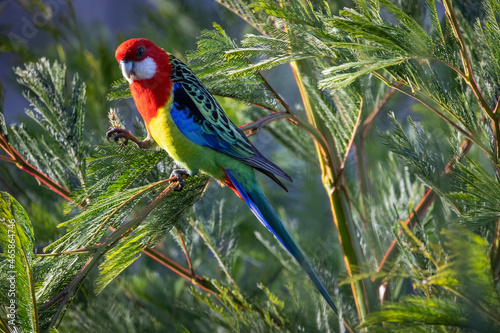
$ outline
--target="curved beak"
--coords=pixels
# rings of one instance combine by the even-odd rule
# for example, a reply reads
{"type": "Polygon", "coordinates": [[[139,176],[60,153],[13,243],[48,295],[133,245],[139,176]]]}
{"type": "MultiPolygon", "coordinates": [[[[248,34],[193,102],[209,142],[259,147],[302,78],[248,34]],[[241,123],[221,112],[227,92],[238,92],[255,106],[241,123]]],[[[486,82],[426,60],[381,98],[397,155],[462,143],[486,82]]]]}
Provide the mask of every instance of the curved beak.
{"type": "Polygon", "coordinates": [[[135,74],[133,68],[134,70],[134,62],[127,59],[125,59],[120,61],[120,68],[125,79],[130,83],[134,82],[132,76],[135,74]]]}

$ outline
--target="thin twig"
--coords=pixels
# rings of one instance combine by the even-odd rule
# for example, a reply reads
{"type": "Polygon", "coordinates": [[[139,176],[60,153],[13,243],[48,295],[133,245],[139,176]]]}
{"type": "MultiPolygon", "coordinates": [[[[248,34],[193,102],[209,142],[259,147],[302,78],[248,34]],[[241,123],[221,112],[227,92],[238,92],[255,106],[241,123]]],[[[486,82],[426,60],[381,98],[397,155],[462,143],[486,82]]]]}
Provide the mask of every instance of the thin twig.
{"type": "MultiPolygon", "coordinates": [[[[358,116],[355,123],[353,133],[352,131],[351,137],[347,146],[344,154],[343,159],[341,162],[340,168],[342,171],[345,167],[347,160],[349,154],[355,138],[357,133],[357,130],[356,130],[359,126],[361,119],[361,115],[363,107],[363,100],[361,100],[358,112],[358,116]]],[[[335,179],[341,178],[338,174],[335,179]]]]}
{"type": "Polygon", "coordinates": [[[0,315],[0,327],[2,330],[3,331],[8,332],[6,333],[10,333],[12,332],[10,328],[7,324],[5,320],[0,315]]]}
{"type": "MultiPolygon", "coordinates": [[[[373,124],[376,117],[383,108],[394,94],[397,90],[391,87],[392,88],[380,101],[377,106],[364,121],[362,125],[361,137],[364,139],[368,134],[373,124]]],[[[401,82],[398,82],[394,85],[399,88],[403,85],[401,82]]]]}
{"type": "Polygon", "coordinates": [[[47,253],[36,254],[37,257],[47,257],[65,255],[69,255],[80,254],[84,253],[95,252],[98,247],[99,243],[94,246],[86,247],[77,249],[59,252],[47,253]]]}
{"type": "Polygon", "coordinates": [[[90,239],[89,242],[90,243],[105,224],[109,221],[111,217],[117,213],[120,209],[137,197],[146,192],[157,186],[158,186],[167,182],[175,181],[178,178],[174,177],[170,177],[172,178],[164,179],[162,180],[151,184],[128,198],[113,210],[99,226],[90,239]]]}
{"type": "MultiPolygon", "coordinates": [[[[376,107],[365,120],[362,124],[359,132],[362,134],[358,136],[359,141],[357,145],[355,145],[356,150],[355,153],[355,161],[358,171],[357,173],[359,181],[361,185],[360,188],[364,214],[360,214],[364,226],[366,227],[367,223],[365,219],[367,216],[367,197],[371,192],[371,186],[368,171],[364,143],[367,136],[375,121],[376,117],[387,103],[398,90],[390,89],[380,101],[376,107]]],[[[400,86],[403,84],[398,82],[396,85],[400,86]]]]}
{"type": "Polygon", "coordinates": [[[243,131],[249,131],[251,132],[258,131],[265,126],[271,123],[272,122],[283,119],[292,119],[295,117],[290,114],[291,113],[280,111],[276,112],[274,112],[263,117],[256,121],[246,124],[239,126],[239,128],[243,131]]]}
{"type": "Polygon", "coordinates": [[[71,200],[69,197],[70,193],[67,189],[60,185],[42,172],[29,163],[9,144],[4,136],[0,133],[0,146],[10,157],[10,159],[2,156],[0,159],[9,162],[13,163],[20,169],[28,173],[45,185],[50,189],[69,201],[71,200]]]}
{"type": "Polygon", "coordinates": [[[0,160],[3,160],[11,163],[15,163],[15,160],[5,156],[1,155],[0,156],[0,160]]]}
{"type": "Polygon", "coordinates": [[[181,244],[181,246],[185,255],[191,274],[191,276],[195,277],[195,273],[191,260],[186,246],[182,235],[178,227],[176,227],[177,233],[177,235],[181,244]]]}
{"type": "Polygon", "coordinates": [[[450,0],[443,0],[443,5],[445,9],[445,13],[457,41],[464,68],[464,77],[467,83],[471,88],[484,111],[492,119],[497,118],[489,107],[483,95],[482,94],[474,77],[471,62],[467,50],[464,39],[457,20],[456,15],[452,6],[450,0]]]}
{"type": "Polygon", "coordinates": [[[190,224],[193,228],[203,240],[215,257],[219,265],[224,272],[226,276],[230,283],[234,285],[236,284],[234,280],[229,273],[218,253],[205,236],[205,235],[202,231],[198,229],[196,225],[191,220],[190,224]]]}
{"type": "Polygon", "coordinates": [[[293,113],[294,113],[291,108],[283,99],[277,92],[269,83],[261,73],[262,72],[258,72],[258,74],[263,81],[264,83],[273,94],[280,103],[285,109],[286,112],[290,114],[293,113]]]}

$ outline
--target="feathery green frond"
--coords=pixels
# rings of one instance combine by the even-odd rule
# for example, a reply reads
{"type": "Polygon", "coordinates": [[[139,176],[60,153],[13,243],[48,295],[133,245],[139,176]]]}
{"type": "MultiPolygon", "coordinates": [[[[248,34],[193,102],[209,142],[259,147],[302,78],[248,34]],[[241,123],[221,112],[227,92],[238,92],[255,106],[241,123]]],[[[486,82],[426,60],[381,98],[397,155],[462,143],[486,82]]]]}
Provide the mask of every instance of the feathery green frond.
{"type": "Polygon", "coordinates": [[[120,273],[137,259],[141,252],[147,246],[154,247],[174,225],[179,223],[179,219],[199,200],[206,185],[207,177],[200,177],[196,179],[186,181],[186,186],[182,192],[177,192],[171,193],[167,199],[153,211],[146,221],[141,224],[132,234],[126,236],[112,249],[108,252],[104,261],[100,266],[101,274],[97,280],[97,288],[96,292],[100,292],[120,273]]]}
{"type": "Polygon", "coordinates": [[[213,94],[221,96],[234,98],[243,102],[254,104],[265,108],[274,109],[278,108],[278,103],[269,88],[264,82],[261,76],[255,73],[249,73],[248,75],[232,76],[232,73],[246,67],[249,63],[249,59],[244,57],[235,57],[229,56],[228,52],[238,48],[236,44],[225,32],[219,25],[214,24],[214,30],[203,32],[201,38],[198,42],[198,47],[196,52],[188,54],[189,65],[209,90],[213,94]]]}
{"type": "Polygon", "coordinates": [[[56,61],[52,65],[47,59],[43,58],[36,63],[28,63],[25,69],[16,68],[15,72],[18,77],[18,82],[27,88],[23,93],[33,110],[26,110],[27,115],[40,126],[41,133],[37,133],[22,126],[16,127],[12,125],[11,130],[15,145],[28,161],[55,179],[62,185],[70,189],[75,189],[83,184],[86,176],[86,140],[83,136],[83,126],[85,110],[85,85],[76,73],[70,83],[66,82],[66,66],[60,64],[56,61]]]}
{"type": "Polygon", "coordinates": [[[421,179],[426,185],[430,187],[438,193],[444,195],[450,191],[450,184],[445,177],[440,174],[444,172],[447,161],[452,156],[443,156],[440,146],[441,143],[437,142],[420,127],[409,118],[408,121],[411,132],[407,134],[401,125],[395,118],[393,113],[390,116],[394,126],[394,133],[386,132],[383,136],[384,144],[386,144],[392,152],[402,157],[411,171],[421,179]]]}
{"type": "Polygon", "coordinates": [[[448,196],[454,202],[459,211],[460,216],[469,227],[477,227],[483,225],[489,225],[500,216],[500,203],[499,199],[500,191],[500,185],[495,177],[487,170],[476,162],[468,159],[463,163],[459,163],[453,173],[457,180],[457,185],[448,196]]]}
{"type": "MultiPolygon", "coordinates": [[[[360,327],[367,327],[376,323],[385,322],[387,331],[397,331],[408,325],[420,325],[424,327],[449,326],[459,328],[467,328],[482,332],[497,331],[500,324],[498,309],[499,299],[493,283],[489,258],[486,254],[487,243],[480,237],[460,228],[443,230],[443,245],[434,244],[426,249],[422,248],[422,244],[415,234],[407,233],[409,243],[403,242],[402,246],[409,249],[415,253],[419,252],[431,259],[430,251],[437,255],[434,259],[434,267],[422,266],[418,264],[411,269],[417,274],[414,278],[417,295],[433,288],[434,297],[418,296],[409,296],[398,302],[389,302],[383,305],[381,311],[373,312],[360,327]],[[421,246],[412,250],[412,246],[421,246]]],[[[406,259],[402,259],[408,265],[415,265],[406,259]]]]}
{"type": "Polygon", "coordinates": [[[393,323],[397,323],[417,325],[421,324],[430,325],[437,325],[463,327],[467,326],[466,313],[465,309],[461,309],[459,305],[449,300],[443,300],[436,298],[425,299],[425,298],[410,297],[397,303],[385,304],[382,311],[371,314],[361,327],[366,327],[376,323],[387,322],[388,324],[387,331],[393,331],[392,328],[396,328],[393,323]]]}
{"type": "Polygon", "coordinates": [[[121,79],[116,81],[112,84],[108,93],[107,96],[108,101],[117,101],[123,99],[130,98],[131,94],[129,84],[127,80],[123,78],[121,79]]]}

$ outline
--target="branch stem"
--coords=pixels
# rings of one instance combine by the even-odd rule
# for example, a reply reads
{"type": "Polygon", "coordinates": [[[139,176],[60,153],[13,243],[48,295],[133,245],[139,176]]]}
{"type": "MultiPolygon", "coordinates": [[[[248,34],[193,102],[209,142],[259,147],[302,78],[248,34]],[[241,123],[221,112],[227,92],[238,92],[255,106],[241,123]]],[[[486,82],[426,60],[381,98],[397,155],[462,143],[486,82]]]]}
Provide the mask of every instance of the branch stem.
{"type": "Polygon", "coordinates": [[[211,245],[210,241],[207,239],[206,234],[202,231],[191,221],[190,224],[193,228],[203,240],[215,257],[219,265],[224,272],[229,282],[234,285],[236,284],[234,280],[225,266],[225,265],[222,260],[215,248],[211,245]]]}
{"type": "Polygon", "coordinates": [[[10,159],[8,157],[0,156],[0,159],[9,162],[13,163],[20,169],[28,173],[34,177],[39,181],[45,185],[50,189],[62,197],[71,202],[70,193],[67,189],[60,185],[42,172],[26,161],[8,142],[4,136],[0,133],[0,147],[9,155],[10,159]]]}
{"type": "Polygon", "coordinates": [[[499,117],[493,113],[482,94],[474,77],[471,62],[467,50],[463,36],[459,26],[458,21],[450,0],[443,0],[443,5],[445,9],[445,13],[453,32],[458,45],[464,69],[464,78],[467,83],[470,87],[474,93],[479,103],[483,109],[486,114],[487,114],[491,120],[499,117]]]}
{"type": "Polygon", "coordinates": [[[195,276],[195,272],[190,258],[189,253],[185,244],[184,239],[178,227],[176,227],[177,233],[177,235],[181,244],[181,246],[185,255],[188,266],[190,270],[191,276],[193,277],[195,276]]]}

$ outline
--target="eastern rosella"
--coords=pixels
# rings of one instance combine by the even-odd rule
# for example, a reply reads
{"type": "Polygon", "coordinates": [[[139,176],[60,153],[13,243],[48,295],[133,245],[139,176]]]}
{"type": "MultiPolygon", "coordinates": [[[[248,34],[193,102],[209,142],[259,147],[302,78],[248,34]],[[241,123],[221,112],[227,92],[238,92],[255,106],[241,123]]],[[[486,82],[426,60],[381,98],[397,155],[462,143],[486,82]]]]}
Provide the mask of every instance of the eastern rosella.
{"type": "Polygon", "coordinates": [[[286,190],[285,186],[276,176],[292,181],[291,177],[261,154],[240,129],[231,122],[218,103],[196,76],[184,63],[146,39],[132,39],[120,44],[115,54],[123,75],[128,82],[133,99],[145,123],[149,136],[141,142],[125,129],[112,129],[107,134],[108,139],[113,136],[116,142],[123,138],[122,144],[126,144],[128,140],[135,142],[138,146],[145,149],[149,147],[153,141],[168,152],[173,159],[188,170],[177,169],[172,173],[180,182],[180,190],[183,184],[183,175],[194,175],[201,172],[214,178],[230,187],[247,205],[264,226],[273,233],[288,251],[294,256],[331,307],[336,313],[336,308],[331,298],[306,257],[289,233],[265,196],[256,180],[254,169],[265,174],[286,190]]]}

